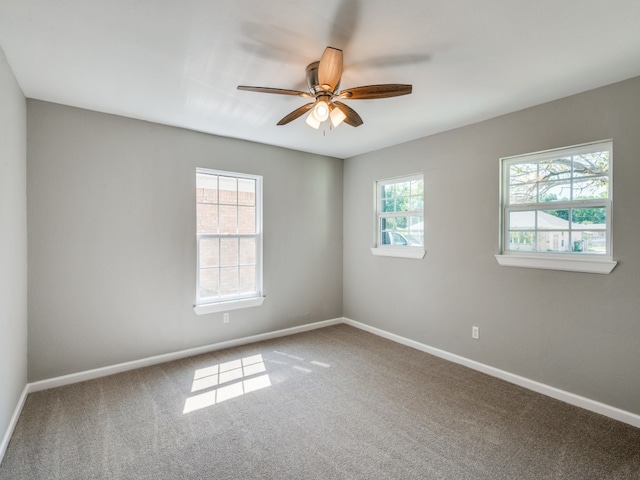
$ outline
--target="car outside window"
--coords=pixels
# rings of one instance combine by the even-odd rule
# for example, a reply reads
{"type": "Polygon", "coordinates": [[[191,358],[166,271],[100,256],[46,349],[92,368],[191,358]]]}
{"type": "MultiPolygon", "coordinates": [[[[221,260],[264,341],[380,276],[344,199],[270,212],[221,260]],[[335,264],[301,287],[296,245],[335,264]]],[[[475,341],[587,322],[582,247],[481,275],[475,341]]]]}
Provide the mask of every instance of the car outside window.
{"type": "MultiPolygon", "coordinates": [[[[409,250],[414,249],[415,258],[422,258],[424,254],[424,177],[422,173],[377,181],[375,185],[376,195],[376,228],[374,254],[379,255],[386,255],[385,248],[390,252],[403,248],[409,250]]],[[[401,254],[397,256],[409,256],[406,254],[401,254]]]]}

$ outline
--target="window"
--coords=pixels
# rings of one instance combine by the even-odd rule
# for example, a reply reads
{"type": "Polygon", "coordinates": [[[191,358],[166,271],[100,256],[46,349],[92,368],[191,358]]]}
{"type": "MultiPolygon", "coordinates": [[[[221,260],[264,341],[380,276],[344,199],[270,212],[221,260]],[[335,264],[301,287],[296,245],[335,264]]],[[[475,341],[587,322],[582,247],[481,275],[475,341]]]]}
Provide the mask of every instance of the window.
{"type": "Polygon", "coordinates": [[[615,264],[612,260],[611,245],[611,190],[612,144],[608,141],[501,159],[502,190],[501,201],[501,231],[502,255],[496,256],[502,265],[609,273],[615,264]]]}
{"type": "Polygon", "coordinates": [[[404,257],[409,258],[423,258],[425,253],[424,248],[424,179],[422,174],[383,180],[376,182],[376,236],[375,247],[371,250],[375,255],[404,257]]]}
{"type": "Polygon", "coordinates": [[[197,278],[196,313],[207,313],[262,304],[262,280],[261,187],[261,177],[257,176],[203,169],[197,169],[196,174],[197,259],[197,278]]]}

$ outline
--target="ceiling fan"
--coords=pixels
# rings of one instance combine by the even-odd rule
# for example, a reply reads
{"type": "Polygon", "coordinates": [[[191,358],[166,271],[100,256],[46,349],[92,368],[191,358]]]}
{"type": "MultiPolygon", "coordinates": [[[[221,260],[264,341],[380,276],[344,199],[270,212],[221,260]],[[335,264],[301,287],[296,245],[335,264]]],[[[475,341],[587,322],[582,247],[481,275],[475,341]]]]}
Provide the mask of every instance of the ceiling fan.
{"type": "Polygon", "coordinates": [[[314,100],[294,110],[279,121],[277,125],[285,125],[311,111],[305,122],[316,130],[328,118],[334,128],[343,122],[354,127],[362,126],[363,120],[355,110],[338,100],[378,99],[404,95],[412,93],[412,85],[404,84],[382,84],[356,87],[338,91],[343,69],[343,53],[341,49],[327,47],[320,60],[309,64],[306,68],[306,76],[309,92],[296,90],[251,86],[237,86],[239,90],[298,96],[305,98],[314,98],[314,100]]]}

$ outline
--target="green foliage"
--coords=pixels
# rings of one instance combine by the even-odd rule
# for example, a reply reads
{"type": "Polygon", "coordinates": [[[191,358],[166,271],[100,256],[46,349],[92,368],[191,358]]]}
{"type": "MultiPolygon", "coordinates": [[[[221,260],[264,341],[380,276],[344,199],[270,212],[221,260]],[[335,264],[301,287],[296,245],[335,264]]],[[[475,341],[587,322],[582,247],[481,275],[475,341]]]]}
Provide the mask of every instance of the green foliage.
{"type": "Polygon", "coordinates": [[[606,208],[582,208],[580,209],[572,209],[572,220],[574,223],[587,224],[606,224],[606,208]]]}
{"type": "Polygon", "coordinates": [[[559,218],[561,218],[568,221],[569,219],[569,210],[550,210],[545,212],[548,213],[559,218]]]}
{"type": "Polygon", "coordinates": [[[423,206],[424,190],[424,183],[421,179],[415,181],[390,184],[381,186],[381,190],[382,212],[404,212],[416,210],[422,210],[423,206]]]}
{"type": "MultiPolygon", "coordinates": [[[[595,207],[593,208],[579,208],[571,209],[571,219],[573,223],[584,224],[606,224],[606,209],[602,207],[595,207]]],[[[545,210],[546,213],[563,219],[569,221],[569,210],[545,210]]]]}

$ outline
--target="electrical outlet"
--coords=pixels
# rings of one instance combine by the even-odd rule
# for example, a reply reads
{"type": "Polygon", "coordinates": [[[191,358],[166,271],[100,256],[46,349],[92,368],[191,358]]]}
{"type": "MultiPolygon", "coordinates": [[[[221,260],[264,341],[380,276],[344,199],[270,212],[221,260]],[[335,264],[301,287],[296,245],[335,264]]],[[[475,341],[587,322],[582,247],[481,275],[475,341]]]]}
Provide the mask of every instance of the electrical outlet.
{"type": "Polygon", "coordinates": [[[229,314],[230,313],[227,312],[223,313],[223,321],[224,323],[228,323],[229,321],[229,314]]]}
{"type": "Polygon", "coordinates": [[[475,326],[472,326],[472,338],[475,339],[479,339],[479,327],[475,326]]]}

